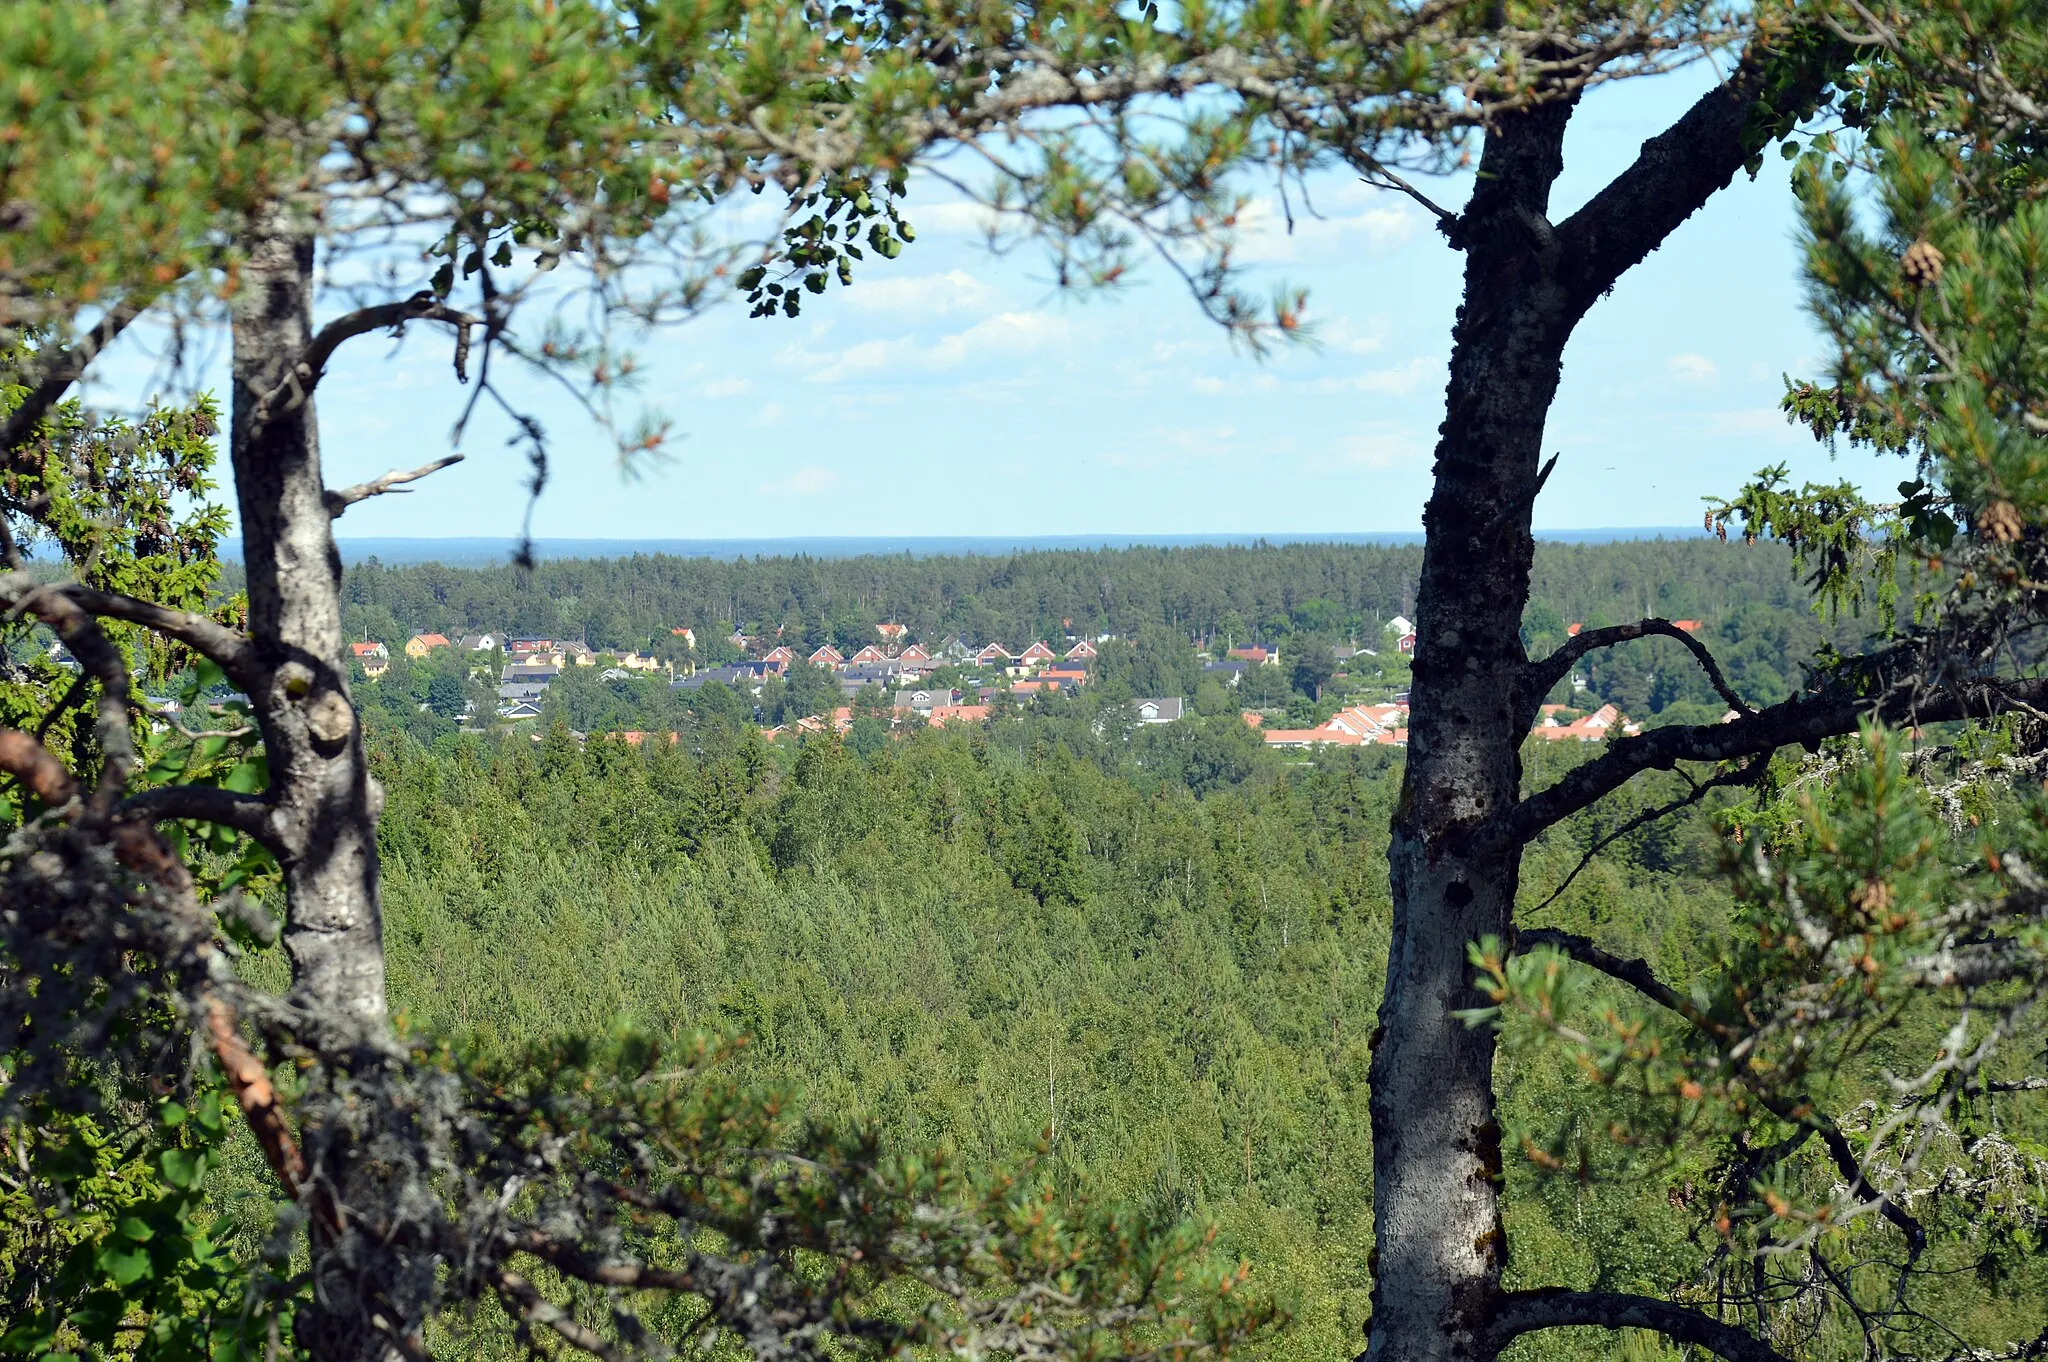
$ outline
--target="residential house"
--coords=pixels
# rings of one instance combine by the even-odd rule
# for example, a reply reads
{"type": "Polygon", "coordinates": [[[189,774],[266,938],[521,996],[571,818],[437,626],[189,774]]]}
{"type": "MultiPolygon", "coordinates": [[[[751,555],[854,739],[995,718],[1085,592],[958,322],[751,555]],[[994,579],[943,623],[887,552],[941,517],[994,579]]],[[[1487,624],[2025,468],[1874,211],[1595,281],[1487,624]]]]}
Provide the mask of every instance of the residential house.
{"type": "Polygon", "coordinates": [[[1186,712],[1186,702],[1181,697],[1163,698],[1139,698],[1132,701],[1132,706],[1139,722],[1149,724],[1159,724],[1175,722],[1184,717],[1186,712]]]}
{"type": "Polygon", "coordinates": [[[956,634],[948,637],[934,653],[934,657],[942,661],[955,663],[971,661],[975,651],[956,634]]]}
{"type": "Polygon", "coordinates": [[[516,721],[532,719],[538,719],[542,713],[540,705],[534,700],[519,700],[501,706],[498,712],[500,718],[509,721],[516,721]]]}
{"type": "Polygon", "coordinates": [[[1064,689],[1072,690],[1081,688],[1088,682],[1089,676],[1088,672],[1078,667],[1059,666],[1047,669],[1038,674],[1040,680],[1058,683],[1064,689]]]}
{"type": "Polygon", "coordinates": [[[908,631],[907,626],[895,622],[880,623],[875,627],[883,645],[893,650],[901,645],[907,637],[908,631]]]}
{"type": "Polygon", "coordinates": [[[1417,630],[1414,622],[1398,614],[1385,623],[1383,632],[1396,638],[1413,633],[1417,630]]]}
{"type": "Polygon", "coordinates": [[[1044,642],[1033,642],[1016,660],[1031,667],[1038,667],[1059,660],[1056,654],[1044,642]]]}
{"type": "Polygon", "coordinates": [[[921,646],[916,644],[911,644],[896,653],[897,659],[906,665],[927,664],[933,660],[931,654],[921,646]]]}
{"type": "Polygon", "coordinates": [[[1417,634],[1411,630],[1399,636],[1396,641],[1396,652],[1402,655],[1413,656],[1417,645],[1417,634]]]}
{"type": "Polygon", "coordinates": [[[634,651],[614,655],[617,666],[628,671],[649,672],[662,670],[661,660],[651,653],[634,651]]]}
{"type": "Polygon", "coordinates": [[[977,665],[1006,665],[1013,660],[1013,656],[1000,643],[990,643],[974,654],[973,659],[977,665]]]}
{"type": "Polygon", "coordinates": [[[1253,665],[1278,665],[1280,661],[1279,648],[1254,645],[1228,650],[1226,656],[1230,659],[1240,660],[1253,665]]]}
{"type": "Polygon", "coordinates": [[[510,662],[503,669],[500,679],[505,682],[532,682],[544,685],[550,683],[560,675],[562,669],[560,665],[542,661],[510,662]]]}
{"type": "Polygon", "coordinates": [[[782,674],[795,659],[794,651],[786,646],[779,645],[767,653],[761,660],[772,665],[776,674],[782,674]]]}
{"type": "Polygon", "coordinates": [[[632,679],[632,674],[624,669],[616,666],[604,669],[600,674],[600,679],[607,682],[611,682],[632,679]]]}
{"type": "Polygon", "coordinates": [[[1532,729],[1532,736],[1548,741],[1567,741],[1590,742],[1604,741],[1617,734],[1632,735],[1640,732],[1640,726],[1628,720],[1611,704],[1604,704],[1593,713],[1568,721],[1563,718],[1569,707],[1553,704],[1542,705],[1537,725],[1532,729]]]}
{"type": "Polygon", "coordinates": [[[987,721],[991,708],[985,704],[973,705],[945,705],[932,707],[927,716],[931,727],[944,727],[950,724],[970,724],[987,721]]]}
{"type": "Polygon", "coordinates": [[[351,654],[362,666],[366,677],[373,680],[379,678],[389,670],[389,653],[385,644],[373,641],[350,644],[351,654]]]}
{"type": "Polygon", "coordinates": [[[807,659],[812,665],[834,670],[843,665],[847,659],[830,643],[821,646],[812,652],[807,659]]]}
{"type": "Polygon", "coordinates": [[[871,644],[861,648],[848,660],[849,664],[856,664],[877,663],[886,660],[888,656],[880,646],[871,644]]]}
{"type": "Polygon", "coordinates": [[[1373,705],[1354,705],[1341,710],[1319,728],[1355,734],[1363,741],[1384,744],[1405,744],[1409,717],[1408,706],[1399,702],[1373,705]]]}
{"type": "Polygon", "coordinates": [[[671,637],[681,640],[685,647],[695,652],[697,644],[693,629],[686,627],[671,627],[670,631],[671,637]]]}
{"type": "Polygon", "coordinates": [[[916,689],[898,690],[893,697],[894,706],[899,709],[908,709],[927,714],[936,707],[951,706],[958,701],[958,692],[949,688],[932,690],[916,689]]]}
{"type": "Polygon", "coordinates": [[[534,681],[509,681],[500,684],[497,690],[497,695],[501,710],[506,705],[529,701],[537,703],[543,698],[548,688],[547,683],[534,681]]]}
{"type": "Polygon", "coordinates": [[[1251,664],[1241,659],[1233,658],[1221,661],[1213,661],[1202,664],[1203,677],[1217,680],[1228,686],[1234,687],[1238,685],[1247,669],[1251,664]]]}
{"type": "Polygon", "coordinates": [[[1681,619],[1672,621],[1675,628],[1688,633],[1697,633],[1703,626],[1703,622],[1696,619],[1681,619]]]}
{"type": "Polygon", "coordinates": [[[753,661],[715,668],[677,679],[672,683],[674,689],[693,690],[714,681],[750,694],[757,694],[764,679],[780,670],[764,661],[753,661]]]}
{"type": "Polygon", "coordinates": [[[502,648],[504,644],[504,637],[493,632],[464,634],[456,645],[460,651],[473,653],[490,651],[502,648]]]}
{"type": "Polygon", "coordinates": [[[891,689],[907,672],[899,660],[888,659],[880,661],[861,663],[849,663],[839,670],[838,678],[842,691],[850,695],[870,684],[891,689]]]}
{"type": "Polygon", "coordinates": [[[1247,726],[1254,729],[1260,729],[1264,726],[1265,716],[1257,711],[1241,711],[1241,717],[1247,726]]]}
{"type": "Polygon", "coordinates": [[[414,634],[407,642],[404,649],[407,656],[414,659],[424,658],[431,651],[452,646],[450,640],[440,633],[414,634]]]}
{"type": "Polygon", "coordinates": [[[597,656],[596,652],[580,641],[565,641],[558,646],[564,665],[571,664],[582,666],[595,666],[597,656]]]}
{"type": "Polygon", "coordinates": [[[1064,660],[1071,661],[1089,661],[1095,659],[1098,655],[1098,650],[1094,644],[1085,639],[1076,643],[1064,654],[1064,660]]]}

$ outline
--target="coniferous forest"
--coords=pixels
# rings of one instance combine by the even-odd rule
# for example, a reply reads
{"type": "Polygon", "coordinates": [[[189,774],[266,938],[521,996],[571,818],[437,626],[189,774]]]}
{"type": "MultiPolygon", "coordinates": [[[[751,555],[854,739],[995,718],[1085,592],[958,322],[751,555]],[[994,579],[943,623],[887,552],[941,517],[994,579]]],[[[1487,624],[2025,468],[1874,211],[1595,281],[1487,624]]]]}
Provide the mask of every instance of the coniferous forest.
{"type": "MultiPolygon", "coordinates": [[[[1608,1357],[1773,1362],[2025,1362],[2048,1355],[2048,18],[2038,0],[1561,0],[1557,3],[633,0],[13,0],[0,6],[0,1357],[53,1362],[841,1362],[898,1357],[1015,1362],[1469,1362],[1608,1357]],[[643,395],[657,389],[751,404],[729,472],[792,467],[761,499],[930,480],[959,506],[991,375],[1068,458],[1030,473],[1328,497],[1302,516],[1416,518],[1424,542],[735,561],[647,557],[468,570],[342,563],[334,523],[501,438],[524,463],[529,515],[565,469],[644,469],[685,434],[643,395]],[[1396,369],[1337,371],[1261,403],[1162,342],[1096,375],[1147,411],[1197,405],[1234,425],[1153,434],[1188,457],[1169,465],[1103,451],[1067,392],[1027,391],[1014,336],[1084,359],[1147,345],[1066,346],[962,270],[895,273],[937,188],[993,255],[1024,246],[1061,293],[1113,293],[1142,265],[1244,356],[1340,337],[1353,357],[1380,343],[1260,263],[1306,213],[1353,299],[1405,248],[1456,256],[1448,333],[1396,369]],[[1654,255],[1714,287],[1756,263],[1687,224],[1776,161],[1805,315],[1743,315],[1716,339],[1695,308],[1617,309],[1654,255]],[[1699,539],[1565,546],[1537,540],[1560,451],[1610,438],[1620,486],[1649,493],[1664,419],[1695,421],[1681,460],[1707,500],[1699,539]],[[722,304],[823,337],[839,294],[890,285],[950,326],[777,350],[775,398],[692,361],[677,325],[722,304]],[[1792,426],[1896,472],[1811,482],[1749,463],[1748,410],[1693,408],[1640,375],[1706,383],[1754,337],[1759,355],[1805,353],[1775,399],[1792,426]],[[1442,357],[1443,406],[1421,501],[1376,465],[1392,401],[1442,357]],[[437,458],[344,485],[323,446],[453,412],[437,458]],[[1660,90],[1658,126],[1579,140],[1618,82],[1660,90]],[[836,425],[932,422],[885,466],[836,425]],[[1615,403],[1564,441],[1566,378],[1615,403]],[[1240,429],[1314,484],[1234,463],[1240,429]],[[1594,314],[1633,317],[1625,345],[1573,343],[1594,314]],[[1416,226],[1411,244],[1349,215],[1362,201],[1416,226]]],[[[730,479],[693,488],[703,524],[748,530],[730,479]]]]}

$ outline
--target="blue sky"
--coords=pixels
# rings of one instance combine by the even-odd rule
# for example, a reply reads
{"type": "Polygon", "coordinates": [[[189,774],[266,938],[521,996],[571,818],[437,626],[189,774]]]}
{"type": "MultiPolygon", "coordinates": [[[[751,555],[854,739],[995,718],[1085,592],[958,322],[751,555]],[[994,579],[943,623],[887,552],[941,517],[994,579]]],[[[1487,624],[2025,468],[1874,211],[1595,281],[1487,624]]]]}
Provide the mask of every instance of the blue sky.
{"type": "MultiPolygon", "coordinates": [[[[602,435],[568,404],[535,387],[532,398],[553,436],[555,476],[534,518],[539,536],[708,538],[867,534],[1312,533],[1401,531],[1419,528],[1462,264],[1408,200],[1333,175],[1314,187],[1321,218],[1301,220],[1289,237],[1268,204],[1243,253],[1260,285],[1306,287],[1323,345],[1259,360],[1233,349],[1163,268],[1106,297],[1060,295],[1030,246],[998,258],[984,250],[973,209],[919,184],[907,210],[920,236],[900,257],[808,303],[800,320],[749,319],[738,299],[643,345],[644,398],[674,421],[674,459],[633,479],[619,474],[602,435]]],[[[1773,154],[1756,182],[1741,177],[1599,303],[1573,339],[1545,442],[1562,457],[1535,510],[1538,529],[1696,524],[1704,495],[1731,490],[1761,465],[1788,460],[1797,476],[1850,476],[1882,488],[1900,474],[1860,457],[1835,460],[1776,413],[1782,373],[1812,372],[1822,351],[1800,308],[1792,214],[1784,164],[1773,154]]],[[[323,446],[335,486],[439,456],[465,391],[452,382],[443,345],[410,344],[398,353],[370,339],[347,348],[320,392],[323,446]]],[[[434,476],[416,496],[378,498],[350,509],[344,536],[515,535],[524,511],[523,462],[488,418],[465,437],[466,464],[434,476]]],[[[1574,119],[1553,217],[1562,218],[1630,160],[1712,77],[1705,67],[1597,91],[1574,119]]],[[[1462,202],[1463,184],[1432,186],[1439,201],[1462,202]]]]}

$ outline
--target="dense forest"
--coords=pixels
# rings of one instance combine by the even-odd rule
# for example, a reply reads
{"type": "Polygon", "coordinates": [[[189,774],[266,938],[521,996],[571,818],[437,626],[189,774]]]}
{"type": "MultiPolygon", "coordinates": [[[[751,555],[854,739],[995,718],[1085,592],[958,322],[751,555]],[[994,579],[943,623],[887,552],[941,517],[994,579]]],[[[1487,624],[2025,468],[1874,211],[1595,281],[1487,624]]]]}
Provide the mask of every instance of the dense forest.
{"type": "MultiPolygon", "coordinates": [[[[445,736],[429,747],[376,719],[373,760],[390,793],[383,828],[394,1006],[413,1029],[457,1035],[494,1054],[631,1021],[674,1037],[700,1029],[750,1038],[737,1062],[750,1076],[791,1086],[806,1106],[870,1123],[906,1148],[951,1142],[977,1167],[1015,1166],[1043,1151],[1062,1188],[1214,1221],[1220,1257],[1247,1260],[1292,1318],[1258,1355],[1332,1362],[1353,1355],[1368,1311],[1371,1198],[1366,1076],[1387,942],[1386,831],[1399,779],[1399,754],[1366,749],[1303,764],[1260,749],[1232,716],[1109,737],[1077,718],[1025,713],[974,731],[921,732],[863,755],[829,735],[778,748],[745,726],[709,719],[681,746],[600,738],[445,736]]],[[[1625,1097],[1581,1082],[1569,1054],[1535,1048],[1503,1059],[1506,1124],[1537,1142],[1507,1161],[1508,1227],[1529,1280],[1612,1290],[1711,1292],[1724,1263],[1688,1194],[1717,1175],[1707,1131],[1631,1150],[1598,1136],[1629,1109],[1625,1097]],[[1590,1133],[1599,1170],[1547,1167],[1538,1143],[1590,1133]]],[[[1589,932],[1683,985],[1718,958],[1736,914],[1719,814],[1713,808],[1626,834],[1540,914],[1545,926],[1589,932]]],[[[2023,1243],[1952,1246],[1922,1300],[1993,1333],[2040,1329],[2048,1275],[2023,1243]]],[[[1671,792],[1654,783],[1549,835],[1530,857],[1523,897],[1532,908],[1561,886],[1585,851],[1671,792]]],[[[1552,1332],[1518,1345],[1528,1358],[1611,1357],[1611,1337],[1552,1332]]],[[[510,1327],[486,1310],[447,1356],[505,1356],[510,1327]]],[[[1531,780],[1548,781],[1581,756],[1543,746],[1530,750],[1531,780]]],[[[2048,1136],[2007,1111],[2002,1129],[2015,1139],[2048,1136]]],[[[253,1188],[260,1167],[249,1151],[234,1165],[253,1188]]],[[[1847,1331],[1818,1346],[1831,1357],[1854,1343],[1847,1331]]],[[[1674,1357],[1636,1339],[1624,1354],[1674,1357]]],[[[283,977],[274,951],[251,966],[283,977]]]]}

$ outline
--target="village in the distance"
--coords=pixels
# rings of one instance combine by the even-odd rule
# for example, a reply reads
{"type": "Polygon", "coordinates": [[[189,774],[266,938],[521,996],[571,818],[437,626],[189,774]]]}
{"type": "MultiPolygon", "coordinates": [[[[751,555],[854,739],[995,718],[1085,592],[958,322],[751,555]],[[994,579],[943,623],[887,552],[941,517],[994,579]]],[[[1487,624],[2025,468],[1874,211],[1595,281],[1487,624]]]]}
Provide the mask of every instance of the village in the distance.
{"type": "MultiPolygon", "coordinates": [[[[738,697],[770,740],[830,731],[845,735],[862,715],[882,718],[890,730],[984,723],[1004,707],[1079,694],[1097,679],[1102,648],[1124,642],[1113,634],[1085,637],[1069,632],[1057,642],[977,643],[955,634],[928,644],[913,638],[907,625],[892,622],[875,625],[875,639],[849,654],[830,642],[800,650],[777,636],[733,632],[719,641],[729,661],[703,667],[697,631],[675,626],[667,650],[599,651],[581,641],[483,632],[453,637],[437,632],[414,633],[401,650],[413,662],[463,657],[472,680],[494,687],[495,705],[489,716],[471,699],[458,717],[470,725],[518,725],[544,719],[550,690],[569,669],[592,668],[602,682],[660,682],[683,694],[718,685],[738,697]],[[778,721],[758,703],[770,682],[788,682],[799,668],[831,678],[841,703],[778,721]]],[[[1340,696],[1334,711],[1303,725],[1284,705],[1250,702],[1232,706],[1271,749],[1407,745],[1409,728],[1408,663],[1417,641],[1414,622],[1396,614],[1371,648],[1354,642],[1331,645],[1315,690],[1340,696]]],[[[1197,638],[1187,641],[1202,689],[1254,696],[1262,688],[1243,684],[1254,669],[1285,667],[1279,646],[1197,638]]],[[[1638,727],[1608,702],[1581,709],[1562,702],[1542,705],[1531,735],[1546,741],[1595,743],[1638,727]]],[[[1142,694],[1128,699],[1128,722],[1141,725],[1174,723],[1198,714],[1195,696],[1142,694]]],[[[365,641],[349,645],[360,679],[374,684],[388,673],[393,657],[385,642],[365,641]]],[[[631,728],[620,735],[637,746],[651,734],[631,728]]],[[[1569,679],[1574,694],[1585,686],[1577,675],[1569,679]]],[[[1700,622],[1686,619],[1678,627],[1696,631],[1700,622]]]]}

